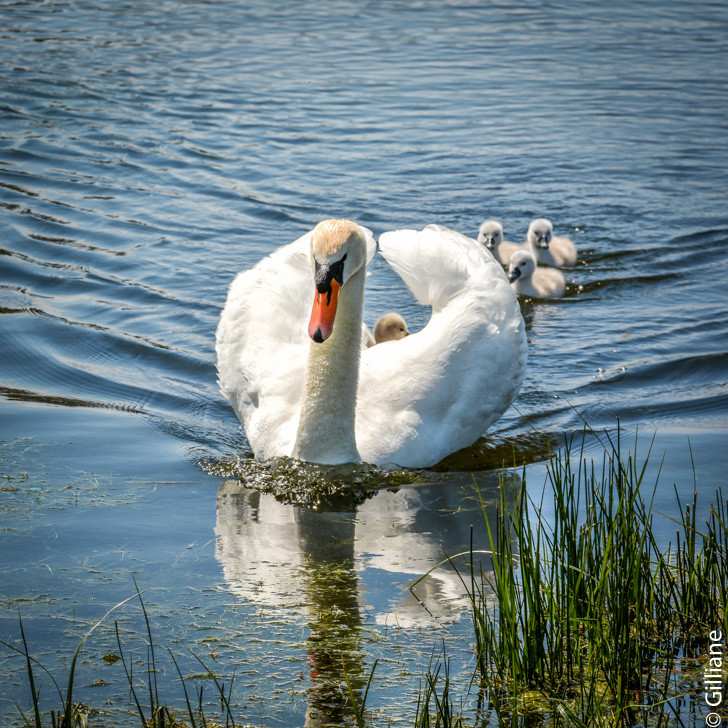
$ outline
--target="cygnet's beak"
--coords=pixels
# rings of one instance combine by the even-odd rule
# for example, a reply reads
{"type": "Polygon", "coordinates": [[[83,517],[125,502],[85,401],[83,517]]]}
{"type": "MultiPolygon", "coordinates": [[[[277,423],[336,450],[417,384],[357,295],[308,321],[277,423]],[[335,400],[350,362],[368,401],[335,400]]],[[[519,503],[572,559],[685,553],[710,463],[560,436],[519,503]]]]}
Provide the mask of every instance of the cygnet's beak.
{"type": "Polygon", "coordinates": [[[546,235],[539,235],[537,239],[537,244],[539,248],[548,248],[550,241],[550,237],[546,235]]]}
{"type": "Polygon", "coordinates": [[[520,268],[516,266],[517,267],[509,269],[508,278],[509,282],[513,282],[519,278],[521,274],[520,268]]]}

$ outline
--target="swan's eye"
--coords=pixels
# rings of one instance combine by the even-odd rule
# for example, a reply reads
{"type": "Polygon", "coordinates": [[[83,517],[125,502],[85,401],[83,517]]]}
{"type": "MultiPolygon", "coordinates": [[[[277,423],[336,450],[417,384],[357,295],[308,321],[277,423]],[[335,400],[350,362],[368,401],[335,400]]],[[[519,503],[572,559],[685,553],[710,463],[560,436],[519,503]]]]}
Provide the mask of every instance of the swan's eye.
{"type": "Polygon", "coordinates": [[[342,258],[331,265],[330,268],[331,269],[333,278],[337,280],[340,284],[343,283],[343,273],[344,265],[348,254],[344,254],[342,258]]]}
{"type": "Polygon", "coordinates": [[[331,281],[336,280],[340,286],[343,285],[343,272],[347,254],[344,254],[342,258],[335,262],[329,265],[323,264],[314,259],[314,279],[317,290],[322,294],[328,292],[331,287],[331,281]]]}

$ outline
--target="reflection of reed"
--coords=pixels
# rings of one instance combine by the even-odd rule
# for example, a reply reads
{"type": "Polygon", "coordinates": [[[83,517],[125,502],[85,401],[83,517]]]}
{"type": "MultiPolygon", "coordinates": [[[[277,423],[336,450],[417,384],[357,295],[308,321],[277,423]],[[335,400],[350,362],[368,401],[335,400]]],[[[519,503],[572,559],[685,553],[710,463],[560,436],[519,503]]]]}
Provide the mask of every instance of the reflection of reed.
{"type": "MultiPolygon", "coordinates": [[[[467,571],[470,548],[483,549],[485,539],[484,518],[471,476],[451,474],[430,485],[380,491],[360,505],[352,502],[348,511],[318,511],[277,501],[272,495],[248,489],[230,480],[218,492],[216,553],[231,591],[254,603],[283,611],[290,617],[305,616],[308,621],[307,659],[311,681],[306,726],[345,725],[353,723],[344,670],[356,692],[361,692],[366,681],[361,610],[363,599],[359,581],[387,574],[385,593],[367,591],[367,611],[377,623],[407,628],[457,619],[470,607],[466,591],[456,571],[448,564],[438,567],[450,555],[467,571]],[[403,588],[417,582],[412,591],[403,588]]],[[[497,474],[478,473],[479,492],[491,520],[494,516],[499,487],[497,474]]],[[[476,570],[490,570],[490,560],[485,554],[476,554],[476,570]]],[[[505,481],[508,503],[513,501],[514,481],[505,481]]]]}

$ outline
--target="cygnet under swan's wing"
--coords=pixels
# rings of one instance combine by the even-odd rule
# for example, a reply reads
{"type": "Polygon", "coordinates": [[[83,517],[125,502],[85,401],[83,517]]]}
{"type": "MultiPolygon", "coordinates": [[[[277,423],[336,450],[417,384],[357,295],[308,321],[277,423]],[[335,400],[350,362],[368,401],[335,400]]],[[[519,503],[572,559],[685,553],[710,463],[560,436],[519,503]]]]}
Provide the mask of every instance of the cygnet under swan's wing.
{"type": "Polygon", "coordinates": [[[425,329],[397,341],[385,342],[362,352],[356,423],[357,446],[363,461],[412,467],[429,467],[454,451],[472,444],[506,409],[519,390],[527,362],[525,329],[518,302],[502,268],[482,246],[460,234],[439,226],[428,226],[423,231],[401,230],[383,234],[379,240],[380,252],[402,278],[421,304],[432,306],[432,316],[425,329]]]}
{"type": "MultiPolygon", "coordinates": [[[[251,268],[238,274],[230,286],[226,303],[217,328],[216,345],[219,386],[243,424],[248,441],[258,459],[291,455],[297,432],[309,342],[307,328],[314,296],[314,282],[310,256],[311,231],[294,242],[278,249],[251,268]]],[[[376,252],[376,243],[370,231],[363,227],[367,240],[367,263],[376,252]]]]}

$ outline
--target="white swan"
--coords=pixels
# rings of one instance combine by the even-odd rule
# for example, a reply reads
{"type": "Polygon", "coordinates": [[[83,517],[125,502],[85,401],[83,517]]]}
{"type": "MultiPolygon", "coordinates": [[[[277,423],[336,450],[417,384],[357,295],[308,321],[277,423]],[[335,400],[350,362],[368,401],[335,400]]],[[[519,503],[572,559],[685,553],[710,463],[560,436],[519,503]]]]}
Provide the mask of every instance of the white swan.
{"type": "Polygon", "coordinates": [[[381,235],[380,252],[410,288],[420,303],[432,306],[432,317],[423,329],[407,337],[361,350],[365,263],[375,248],[371,232],[349,221],[327,220],[292,244],[279,249],[233,281],[218,325],[216,346],[220,387],[244,426],[249,443],[258,459],[285,455],[313,462],[333,464],[361,460],[376,464],[421,467],[432,466],[448,454],[472,443],[502,414],[517,393],[525,370],[526,344],[524,325],[516,298],[501,267],[472,240],[445,228],[430,226],[421,231],[402,230],[381,235]]]}
{"type": "Polygon", "coordinates": [[[575,265],[577,260],[577,251],[570,238],[563,236],[554,236],[552,223],[548,219],[539,218],[532,221],[528,229],[526,242],[524,246],[532,252],[538,264],[559,267],[571,267],[575,265]]]}
{"type": "Polygon", "coordinates": [[[477,241],[486,247],[492,254],[496,261],[507,267],[509,265],[511,254],[523,246],[503,240],[503,228],[501,222],[494,220],[486,220],[481,225],[478,232],[477,241]]]}
{"type": "Polygon", "coordinates": [[[560,271],[554,268],[537,267],[536,260],[530,251],[524,249],[516,252],[512,255],[508,278],[517,294],[521,296],[536,298],[555,298],[563,296],[565,289],[565,280],[560,271]]]}

